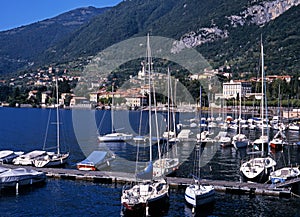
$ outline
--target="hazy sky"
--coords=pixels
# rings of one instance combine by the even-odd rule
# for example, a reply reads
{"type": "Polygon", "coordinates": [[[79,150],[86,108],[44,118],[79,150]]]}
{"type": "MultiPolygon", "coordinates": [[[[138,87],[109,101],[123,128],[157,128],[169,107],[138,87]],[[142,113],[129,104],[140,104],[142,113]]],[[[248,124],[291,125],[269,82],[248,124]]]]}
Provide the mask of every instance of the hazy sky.
{"type": "Polygon", "coordinates": [[[98,8],[116,5],[123,0],[0,0],[0,31],[6,30],[40,21],[49,18],[51,18],[65,12],[78,8],[82,7],[93,6],[98,8]]]}

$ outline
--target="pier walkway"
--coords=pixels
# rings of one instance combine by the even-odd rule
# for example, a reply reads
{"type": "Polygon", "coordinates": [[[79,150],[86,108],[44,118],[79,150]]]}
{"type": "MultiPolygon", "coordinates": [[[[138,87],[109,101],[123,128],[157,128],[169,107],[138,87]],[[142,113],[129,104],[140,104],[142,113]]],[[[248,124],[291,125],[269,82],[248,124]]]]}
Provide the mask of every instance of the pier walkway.
{"type": "MultiPolygon", "coordinates": [[[[293,194],[288,186],[300,182],[300,178],[296,178],[298,179],[288,181],[288,182],[276,184],[268,184],[254,183],[240,182],[220,180],[212,180],[202,179],[200,184],[207,185],[213,185],[216,191],[234,194],[247,195],[260,195],[281,197],[290,198],[293,194]]],[[[26,167],[35,170],[45,172],[47,177],[52,178],[89,181],[101,183],[106,184],[128,184],[132,182],[136,181],[134,174],[130,173],[119,172],[103,171],[82,171],[74,169],[54,168],[44,168],[26,167]]],[[[167,181],[172,189],[185,189],[186,186],[190,184],[193,180],[189,178],[173,177],[166,177],[167,181]]],[[[13,169],[21,167],[14,165],[4,164],[0,166],[13,169]]]]}

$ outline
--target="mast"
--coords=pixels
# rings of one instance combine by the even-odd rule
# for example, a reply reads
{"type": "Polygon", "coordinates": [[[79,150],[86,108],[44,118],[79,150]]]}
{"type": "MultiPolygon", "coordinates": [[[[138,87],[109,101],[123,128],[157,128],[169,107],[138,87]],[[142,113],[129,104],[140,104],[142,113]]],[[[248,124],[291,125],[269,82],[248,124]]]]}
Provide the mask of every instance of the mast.
{"type": "Polygon", "coordinates": [[[114,127],[113,129],[114,121],[114,108],[113,110],[114,106],[114,81],[112,84],[112,98],[111,113],[111,133],[114,133],[114,127]]]}
{"type": "Polygon", "coordinates": [[[241,106],[242,108],[241,99],[242,101],[241,97],[242,93],[241,94],[242,90],[242,83],[240,83],[241,85],[240,84],[239,99],[239,117],[238,121],[239,125],[238,123],[239,130],[239,134],[241,134],[241,122],[242,118],[241,117],[241,111],[242,113],[241,108],[242,110],[241,106]]]}
{"type": "Polygon", "coordinates": [[[262,126],[262,135],[261,139],[262,143],[262,155],[264,155],[264,144],[263,140],[264,134],[264,59],[262,39],[261,40],[261,72],[262,76],[261,91],[262,94],[261,99],[261,110],[262,126]]]}
{"type": "Polygon", "coordinates": [[[168,97],[167,113],[167,127],[168,132],[167,145],[168,149],[169,147],[170,131],[170,71],[168,66],[168,81],[167,85],[168,91],[167,89],[168,97]]]}
{"type": "Polygon", "coordinates": [[[199,153],[198,161],[199,159],[198,166],[199,166],[198,173],[198,184],[200,184],[200,179],[201,163],[201,147],[202,143],[201,134],[201,126],[202,110],[202,88],[200,84],[200,92],[199,103],[200,109],[199,113],[200,119],[200,137],[199,135],[200,140],[199,153]]]}
{"type": "Polygon", "coordinates": [[[148,32],[147,39],[147,57],[148,71],[149,95],[149,139],[150,151],[149,156],[150,154],[150,160],[148,161],[152,162],[152,128],[151,130],[152,124],[151,115],[152,111],[151,100],[151,67],[152,61],[151,56],[150,39],[149,34],[148,32]]]}
{"type": "Polygon", "coordinates": [[[56,123],[57,129],[57,154],[60,154],[60,132],[59,123],[60,125],[59,120],[59,100],[58,96],[59,98],[58,89],[58,77],[56,77],[56,100],[57,98],[56,102],[57,100],[56,113],[56,119],[57,119],[56,121],[57,125],[56,123]]]}

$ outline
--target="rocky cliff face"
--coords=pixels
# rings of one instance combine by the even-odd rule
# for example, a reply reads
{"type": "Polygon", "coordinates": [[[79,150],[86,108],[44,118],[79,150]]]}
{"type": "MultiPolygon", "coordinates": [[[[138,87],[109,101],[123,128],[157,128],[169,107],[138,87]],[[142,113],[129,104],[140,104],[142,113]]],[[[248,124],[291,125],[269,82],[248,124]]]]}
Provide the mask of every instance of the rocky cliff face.
{"type": "Polygon", "coordinates": [[[178,52],[186,47],[188,48],[192,48],[203,44],[208,42],[212,42],[216,40],[228,37],[228,33],[229,34],[227,30],[223,30],[219,28],[216,26],[208,28],[200,28],[200,29],[196,31],[192,31],[182,36],[181,40],[177,41],[174,43],[174,47],[172,49],[172,53],[178,53],[178,52]]]}
{"type": "Polygon", "coordinates": [[[277,1],[265,2],[264,2],[260,4],[252,6],[243,11],[238,15],[232,15],[227,17],[227,18],[231,23],[232,26],[236,27],[240,25],[248,25],[252,24],[257,25],[262,25],[269,22],[270,21],[275,19],[288,10],[292,7],[294,6],[298,6],[300,4],[300,0],[275,0],[277,1]]]}
{"type": "Polygon", "coordinates": [[[288,10],[292,7],[300,5],[300,0],[277,0],[275,1],[267,1],[261,2],[255,1],[251,2],[252,6],[248,7],[237,15],[230,15],[225,17],[229,22],[229,26],[218,27],[217,26],[201,28],[198,30],[189,32],[183,35],[179,41],[175,43],[172,52],[176,53],[186,47],[190,48],[198,46],[208,42],[211,42],[228,37],[229,37],[230,33],[227,29],[227,27],[230,26],[238,28],[239,26],[248,25],[257,25],[261,26],[275,19],[288,10]]]}

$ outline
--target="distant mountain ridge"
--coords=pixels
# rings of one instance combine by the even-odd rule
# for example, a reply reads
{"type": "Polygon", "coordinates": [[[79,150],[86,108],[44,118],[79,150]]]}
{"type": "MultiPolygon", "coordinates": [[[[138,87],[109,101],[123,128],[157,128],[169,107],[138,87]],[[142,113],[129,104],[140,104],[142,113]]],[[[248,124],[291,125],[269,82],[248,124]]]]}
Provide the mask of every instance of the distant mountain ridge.
{"type": "Polygon", "coordinates": [[[99,9],[92,7],[86,7],[73,10],[62,14],[55,17],[24,26],[0,32],[0,73],[11,72],[20,69],[29,67],[35,63],[36,59],[47,49],[60,41],[69,37],[69,35],[86,23],[109,8],[103,8],[99,9]]]}
{"type": "MultiPolygon", "coordinates": [[[[208,1],[200,0],[131,0],[122,2],[116,6],[100,12],[88,22],[80,23],[80,13],[76,19],[70,18],[57,23],[52,19],[40,22],[36,32],[34,28],[28,33],[27,40],[31,40],[29,36],[38,34],[42,41],[36,45],[36,41],[26,44],[33,47],[29,49],[23,46],[12,46],[13,51],[8,52],[7,44],[12,38],[3,36],[4,32],[0,32],[0,71],[2,72],[20,69],[19,65],[33,66],[44,65],[56,62],[66,62],[85,58],[95,55],[102,50],[125,39],[138,36],[144,36],[149,32],[153,35],[175,38],[178,42],[174,45],[173,52],[179,52],[183,47],[196,48],[215,68],[222,67],[227,67],[233,72],[249,71],[254,72],[257,68],[259,56],[259,43],[261,34],[265,45],[266,65],[272,73],[291,73],[297,74],[300,64],[299,58],[300,54],[300,43],[299,39],[300,31],[300,0],[276,0],[272,1],[252,0],[212,0],[208,1]],[[50,33],[41,31],[43,25],[52,23],[55,34],[50,34],[52,39],[46,39],[50,33]],[[13,58],[14,68],[10,65],[6,68],[1,61],[7,58],[13,58]],[[74,24],[76,28],[69,29],[67,33],[61,33],[62,29],[72,26],[74,24]]],[[[20,35],[23,42],[26,34],[20,35]]],[[[16,30],[10,30],[10,36],[16,30]]]]}

